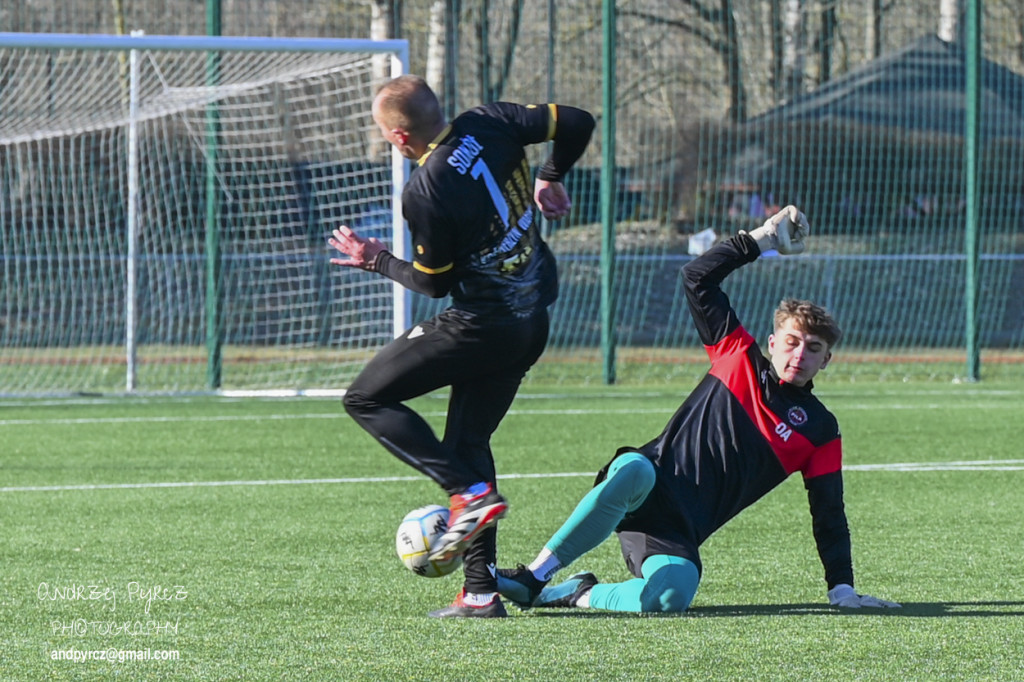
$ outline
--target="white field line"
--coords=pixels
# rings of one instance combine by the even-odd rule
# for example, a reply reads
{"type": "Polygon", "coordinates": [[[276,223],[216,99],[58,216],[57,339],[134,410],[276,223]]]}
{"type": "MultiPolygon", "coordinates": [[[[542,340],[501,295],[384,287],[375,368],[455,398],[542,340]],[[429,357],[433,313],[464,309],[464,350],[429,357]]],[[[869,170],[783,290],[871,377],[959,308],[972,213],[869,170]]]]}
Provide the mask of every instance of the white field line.
{"type": "MultiPolygon", "coordinates": [[[[26,486],[0,487],[0,492],[24,492],[156,488],[292,485],[420,481],[420,476],[385,477],[278,480],[228,481],[198,481],[46,486],[26,486]]],[[[0,427],[138,423],[261,421],[310,419],[333,419],[346,418],[341,410],[337,412],[323,413],[253,415],[113,417],[107,418],[44,419],[14,419],[0,420],[0,427]]],[[[850,465],[843,468],[847,471],[1015,471],[1024,470],[1024,460],[981,460],[977,461],[921,463],[892,463],[865,465],[850,465]]],[[[508,415],[570,415],[593,414],[669,414],[665,409],[634,410],[581,408],[556,410],[510,410],[508,415]]],[[[547,474],[513,474],[498,476],[503,479],[571,477],[591,477],[595,472],[574,472],[547,474]]],[[[841,409],[901,409],[900,405],[883,406],[875,403],[856,405],[846,405],[841,409]]],[[[444,410],[435,412],[422,412],[422,416],[433,417],[445,416],[444,410]]],[[[999,403],[986,405],[985,409],[1003,406],[999,403]]],[[[975,402],[968,407],[982,407],[975,402]]]]}
{"type": "MultiPolygon", "coordinates": [[[[127,489],[227,487],[240,486],[323,485],[404,482],[418,482],[424,480],[422,476],[398,476],[394,477],[362,477],[340,478],[256,480],[155,482],[139,483],[98,484],[0,487],[0,493],[73,491],[127,489]]],[[[1024,460],[978,460],[972,461],[922,463],[904,463],[853,465],[844,467],[844,471],[869,472],[919,472],[942,471],[1024,471],[1024,460]]],[[[561,473],[509,474],[497,476],[502,480],[583,477],[593,477],[596,472],[563,472],[561,473]]]]}
{"type": "Polygon", "coordinates": [[[903,472],[912,471],[1011,471],[1024,470],[1024,460],[1018,459],[1010,460],[985,460],[924,463],[887,463],[844,466],[844,471],[899,471],[903,472]]]}
{"type": "MultiPolygon", "coordinates": [[[[101,484],[4,487],[0,487],[0,493],[17,492],[34,492],[90,490],[213,487],[250,486],[306,485],[313,484],[352,484],[406,482],[420,482],[426,480],[423,476],[396,476],[394,477],[363,477],[341,478],[213,481],[195,481],[101,484]]],[[[509,474],[499,476],[501,480],[538,478],[587,477],[595,476],[596,472],[580,473],[509,474]]]]}
{"type": "MultiPolygon", "coordinates": [[[[337,412],[321,413],[245,415],[214,415],[122,417],[42,418],[0,419],[0,427],[106,424],[251,421],[342,419],[348,418],[340,408],[337,412]]],[[[590,408],[551,409],[510,409],[507,416],[554,416],[636,414],[662,414],[668,417],[673,413],[675,408],[624,409],[590,408]]],[[[882,404],[872,403],[841,405],[834,411],[839,412],[851,410],[896,410],[909,409],[918,410],[940,408],[949,405],[935,404],[921,405],[882,404]]],[[[1001,401],[981,403],[976,400],[962,405],[960,409],[1017,409],[1018,405],[1001,401]]],[[[442,417],[446,415],[445,410],[419,412],[423,417],[442,417]]]]}
{"type": "MultiPolygon", "coordinates": [[[[218,404],[235,404],[247,402],[307,402],[311,399],[320,401],[319,396],[301,395],[289,395],[282,397],[264,395],[254,398],[236,398],[231,396],[202,393],[177,395],[151,394],[113,394],[102,396],[27,398],[0,395],[0,407],[40,407],[78,405],[171,404],[179,405],[213,401],[218,404]]],[[[942,388],[911,390],[888,390],[884,388],[869,388],[865,385],[864,391],[870,391],[873,399],[882,398],[902,399],[908,397],[934,396],[962,398],[995,398],[1021,395],[1022,391],[1002,388],[968,388],[961,385],[955,389],[942,388]]],[[[681,399],[688,393],[688,389],[679,391],[636,391],[614,390],[587,393],[582,395],[569,393],[536,393],[525,391],[517,394],[516,401],[543,400],[620,400],[640,398],[670,398],[676,396],[681,399]]],[[[845,395],[842,389],[835,391],[824,385],[818,388],[817,394],[828,401],[841,398],[845,395]]],[[[440,392],[429,396],[434,398],[445,399],[447,394],[440,392]]],[[[877,403],[872,403],[870,407],[877,407],[877,403]]]]}
{"type": "MultiPolygon", "coordinates": [[[[333,413],[280,414],[256,415],[171,416],[75,418],[35,419],[0,419],[0,427],[48,425],[49,426],[72,425],[152,423],[207,422],[298,420],[347,419],[347,415],[340,411],[333,413]]],[[[616,409],[610,410],[578,409],[566,409],[564,410],[509,410],[507,416],[526,415],[553,415],[622,414],[638,414],[642,413],[671,415],[670,411],[653,409],[649,410],[616,409]]],[[[442,411],[419,411],[418,414],[425,417],[444,417],[448,412],[442,411]]]]}

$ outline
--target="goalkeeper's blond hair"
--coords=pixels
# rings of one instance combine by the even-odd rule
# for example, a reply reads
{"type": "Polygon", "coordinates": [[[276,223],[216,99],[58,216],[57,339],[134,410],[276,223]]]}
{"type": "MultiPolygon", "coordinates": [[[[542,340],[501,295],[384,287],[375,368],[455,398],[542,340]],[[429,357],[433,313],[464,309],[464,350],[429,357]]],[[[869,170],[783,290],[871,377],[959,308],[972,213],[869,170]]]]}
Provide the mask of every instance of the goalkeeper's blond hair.
{"type": "Polygon", "coordinates": [[[778,330],[786,321],[791,319],[795,321],[797,327],[805,333],[813,334],[823,339],[831,349],[839,342],[842,336],[842,332],[835,320],[827,310],[811,301],[792,298],[782,299],[774,314],[774,329],[778,330]]]}

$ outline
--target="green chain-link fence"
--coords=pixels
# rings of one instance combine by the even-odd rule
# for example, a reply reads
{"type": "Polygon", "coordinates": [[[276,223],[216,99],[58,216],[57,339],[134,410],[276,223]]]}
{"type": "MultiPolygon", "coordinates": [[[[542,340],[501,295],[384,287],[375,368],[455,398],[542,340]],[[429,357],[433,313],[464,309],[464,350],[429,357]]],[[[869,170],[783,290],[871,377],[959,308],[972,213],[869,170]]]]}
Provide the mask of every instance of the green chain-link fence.
{"type": "MultiPolygon", "coordinates": [[[[553,342],[532,380],[606,381],[610,348],[602,346],[602,282],[614,281],[612,317],[613,371],[618,381],[690,381],[706,369],[679,287],[678,270],[705,237],[721,238],[758,223],[777,206],[795,202],[808,213],[813,231],[806,256],[766,259],[729,279],[727,291],[754,335],[768,334],[771,308],[785,294],[813,298],[834,310],[846,337],[830,375],[858,379],[970,377],[972,338],[980,349],[981,377],[1018,376],[1024,364],[1024,182],[1024,24],[1014,0],[981,3],[975,35],[956,2],[855,0],[830,2],[621,0],[615,5],[614,184],[602,195],[600,180],[605,140],[597,138],[569,180],[576,203],[574,217],[562,224],[544,226],[560,261],[563,294],[554,311],[553,342]],[[602,235],[614,229],[615,259],[601,259],[602,235]],[[970,59],[973,34],[979,47],[976,59],[970,59]]],[[[605,120],[602,89],[612,81],[606,71],[601,0],[446,0],[380,4],[387,33],[409,41],[411,69],[431,77],[451,113],[485,100],[557,101],[585,107],[605,120]]],[[[0,8],[0,30],[37,32],[205,34],[210,6],[198,0],[14,2],[0,8]]],[[[375,14],[370,2],[225,2],[219,7],[220,31],[226,35],[370,38],[375,14]]],[[[10,304],[0,300],[7,357],[18,349],[10,304]]],[[[417,315],[430,313],[434,302],[417,300],[417,315]]]]}

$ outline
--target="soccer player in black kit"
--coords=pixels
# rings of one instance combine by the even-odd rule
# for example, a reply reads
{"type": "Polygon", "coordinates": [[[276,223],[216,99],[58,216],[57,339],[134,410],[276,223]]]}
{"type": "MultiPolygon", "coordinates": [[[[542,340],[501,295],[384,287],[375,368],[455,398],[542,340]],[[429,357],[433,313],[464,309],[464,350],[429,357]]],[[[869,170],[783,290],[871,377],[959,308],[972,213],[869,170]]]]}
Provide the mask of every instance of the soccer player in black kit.
{"type": "Polygon", "coordinates": [[[855,592],[850,537],[844,505],[841,471],[841,438],[836,419],[812,393],[812,378],[829,363],[841,331],[826,310],[808,301],[785,299],[775,311],[773,332],[768,339],[768,358],[740,322],[720,284],[729,274],[771,249],[785,255],[802,251],[807,217],[790,205],[756,229],[721,242],[683,268],[685,289],[692,318],[711,361],[711,370],[678,409],[660,435],[642,447],[623,447],[598,475],[597,483],[529,566],[499,570],[499,592],[521,607],[582,607],[631,612],[682,612],[688,608],[697,590],[702,568],[698,548],[712,533],[798,470],[802,475],[808,495],[813,533],[824,571],[830,605],[851,608],[900,605],[855,592]],[[616,531],[628,570],[635,578],[621,583],[600,583],[592,573],[578,573],[559,585],[547,586],[553,574],[602,542],[616,531]]]}
{"type": "Polygon", "coordinates": [[[385,140],[418,165],[402,192],[403,213],[412,236],[413,262],[396,257],[377,239],[363,239],[344,225],[335,230],[329,244],[348,258],[332,258],[334,264],[376,272],[416,292],[437,298],[451,295],[451,306],[431,319],[419,323],[382,349],[350,385],[343,400],[347,413],[389,451],[439,484],[450,497],[449,527],[430,557],[438,561],[463,554],[465,583],[452,605],[428,614],[433,617],[502,617],[508,614],[496,591],[496,522],[506,513],[507,503],[498,491],[490,438],[511,405],[523,377],[543,352],[549,335],[548,308],[557,298],[556,261],[539,233],[534,205],[549,219],[562,218],[572,206],[561,180],[586,149],[596,122],[582,109],[557,104],[523,105],[501,102],[476,107],[447,122],[434,93],[420,76],[405,75],[386,83],[373,99],[372,114],[385,140]],[[450,385],[449,405],[443,439],[439,440],[427,423],[403,402],[450,385]],[[533,180],[524,147],[552,140],[551,154],[533,180]]]}

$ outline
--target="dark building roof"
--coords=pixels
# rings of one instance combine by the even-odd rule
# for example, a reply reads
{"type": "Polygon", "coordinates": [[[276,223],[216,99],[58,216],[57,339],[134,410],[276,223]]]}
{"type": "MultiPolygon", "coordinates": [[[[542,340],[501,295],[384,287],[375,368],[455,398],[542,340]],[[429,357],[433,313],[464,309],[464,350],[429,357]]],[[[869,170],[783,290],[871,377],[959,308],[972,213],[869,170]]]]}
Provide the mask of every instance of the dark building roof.
{"type": "MultiPolygon", "coordinates": [[[[813,91],[782,104],[748,121],[747,126],[758,127],[777,123],[824,122],[963,136],[966,123],[966,54],[962,45],[946,42],[931,34],[895,52],[872,61],[822,85],[813,91]]],[[[1024,77],[984,58],[979,69],[980,95],[978,112],[979,134],[986,139],[1015,137],[1024,139],[1024,77]]]]}

